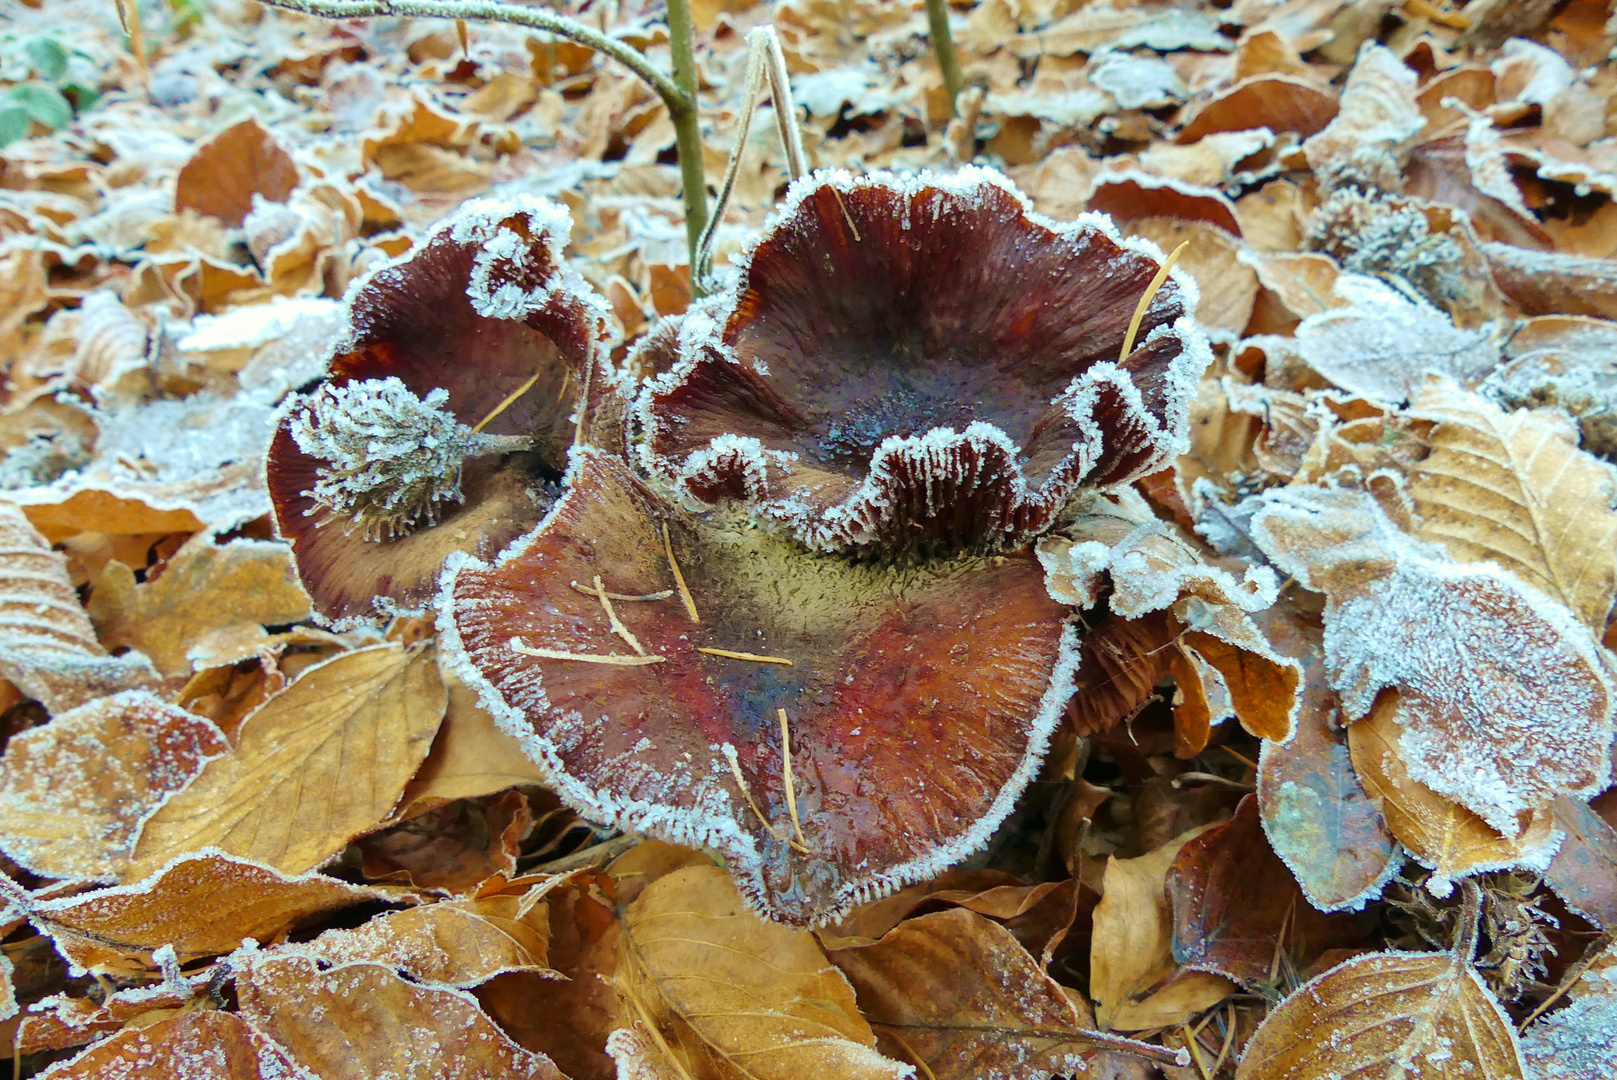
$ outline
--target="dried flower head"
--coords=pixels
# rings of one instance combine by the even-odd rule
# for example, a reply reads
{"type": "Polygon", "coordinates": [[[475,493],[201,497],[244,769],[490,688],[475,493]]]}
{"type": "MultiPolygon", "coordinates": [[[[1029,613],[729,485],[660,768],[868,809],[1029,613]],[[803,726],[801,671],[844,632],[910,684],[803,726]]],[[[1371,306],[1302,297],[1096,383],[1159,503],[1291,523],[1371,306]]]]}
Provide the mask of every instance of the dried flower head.
{"type": "Polygon", "coordinates": [[[1306,229],[1305,245],[1336,257],[1346,270],[1413,286],[1422,297],[1440,305],[1460,294],[1458,275],[1463,253],[1460,244],[1445,233],[1433,233],[1426,215],[1414,202],[1346,186],[1335,191],[1313,214],[1306,229]]]}
{"type": "Polygon", "coordinates": [[[486,435],[473,430],[444,409],[449,392],[439,387],[420,398],[397,378],[367,379],[336,387],[322,386],[290,420],[287,428],[300,450],[320,460],[311,494],[315,504],[303,512],[325,523],[337,517],[362,530],[367,540],[392,539],[412,532],[423,521],[436,525],[439,502],[462,502],[460,483],[464,462],[471,457],[528,447],[528,440],[518,437],[486,435]]]}

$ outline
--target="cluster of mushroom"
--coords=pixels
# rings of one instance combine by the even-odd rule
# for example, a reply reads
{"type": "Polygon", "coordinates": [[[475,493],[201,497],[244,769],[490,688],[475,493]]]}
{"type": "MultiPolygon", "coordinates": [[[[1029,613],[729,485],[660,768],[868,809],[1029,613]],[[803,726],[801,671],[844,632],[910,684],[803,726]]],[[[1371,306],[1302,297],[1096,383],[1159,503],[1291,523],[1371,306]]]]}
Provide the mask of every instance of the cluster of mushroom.
{"type": "Polygon", "coordinates": [[[573,807],[601,823],[722,852],[744,895],[768,917],[811,925],[958,861],[983,845],[1033,776],[1073,685],[1080,644],[1072,609],[1052,598],[1031,545],[1077,495],[1122,484],[1160,467],[1184,446],[1189,401],[1210,353],[1191,317],[1195,288],[1096,214],[1062,226],[1038,216],[1000,174],[971,167],[949,177],[821,172],[801,180],[738,263],[733,287],[654,329],[619,366],[611,362],[607,307],[562,259],[569,225],[561,208],[538,201],[468,203],[404,259],[358,285],[350,297],[351,329],[323,384],[288,403],[271,450],[267,481],[316,610],[337,625],[436,608],[445,656],[573,807]],[[1130,317],[1157,281],[1136,333],[1130,317]]]}

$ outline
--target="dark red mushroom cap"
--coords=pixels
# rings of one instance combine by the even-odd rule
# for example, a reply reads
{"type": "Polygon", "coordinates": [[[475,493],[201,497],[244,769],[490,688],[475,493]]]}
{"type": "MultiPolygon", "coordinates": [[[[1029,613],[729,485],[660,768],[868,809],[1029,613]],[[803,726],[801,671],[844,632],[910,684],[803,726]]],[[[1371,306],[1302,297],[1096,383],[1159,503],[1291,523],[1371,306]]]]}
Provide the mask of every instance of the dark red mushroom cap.
{"type": "Polygon", "coordinates": [[[1191,317],[1196,291],[1190,278],[1173,274],[1152,300],[1129,356],[1119,359],[1132,315],[1163,261],[1148,243],[1123,239],[1104,216],[1087,214],[1067,225],[1043,219],[999,173],[971,166],[952,176],[818,172],[795,184],[771,225],[740,261],[738,282],[726,305],[661,340],[678,344],[677,362],[650,383],[638,404],[646,465],[702,505],[745,500],[810,546],[824,549],[929,547],[990,551],[1014,545],[1045,529],[1074,492],[1120,485],[1154,470],[1185,448],[1188,407],[1211,352],[1191,317]]]}
{"type": "Polygon", "coordinates": [[[1031,779],[1072,685],[1078,645],[1035,560],[1028,555],[921,560],[903,570],[807,549],[736,514],[687,515],[642,486],[622,459],[586,447],[576,451],[564,493],[541,526],[490,563],[457,554],[446,569],[438,623],[444,654],[505,728],[548,773],[562,799],[594,819],[678,843],[722,850],[745,897],[770,918],[800,924],[824,924],[855,904],[936,873],[981,847],[1031,779]]]}
{"type": "Polygon", "coordinates": [[[394,612],[420,612],[431,598],[444,560],[454,550],[490,555],[535,526],[553,499],[575,432],[581,394],[590,386],[590,416],[617,390],[606,364],[606,306],[562,259],[571,223],[564,208],[547,200],[471,201],[440,224],[412,252],[356,284],[348,298],[349,335],[337,348],[324,383],[285,406],[269,449],[266,475],[278,529],[292,544],[299,573],[321,619],[345,626],[394,612]],[[350,402],[401,401],[435,432],[454,428],[465,434],[516,395],[482,430],[483,436],[521,436],[519,449],[468,457],[441,479],[440,489],[381,530],[352,508],[321,500],[318,486],[334,467],[331,460],[306,452],[313,408],[339,399],[350,402]]]}

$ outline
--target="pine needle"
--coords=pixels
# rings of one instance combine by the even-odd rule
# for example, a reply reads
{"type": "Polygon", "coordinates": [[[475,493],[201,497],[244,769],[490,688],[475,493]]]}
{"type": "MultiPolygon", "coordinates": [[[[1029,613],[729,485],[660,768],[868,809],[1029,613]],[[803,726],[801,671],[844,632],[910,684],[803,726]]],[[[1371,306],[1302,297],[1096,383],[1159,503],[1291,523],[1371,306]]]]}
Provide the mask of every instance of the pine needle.
{"type": "Polygon", "coordinates": [[[794,666],[794,662],[786,658],[706,647],[699,647],[695,650],[704,654],[738,660],[787,666],[794,666]]]}
{"type": "Polygon", "coordinates": [[[512,404],[529,390],[538,380],[542,372],[542,368],[536,370],[532,376],[515,391],[504,399],[489,413],[472,428],[473,433],[481,432],[488,424],[502,413],[512,404]]]}
{"type": "MultiPolygon", "coordinates": [[[[664,590],[654,593],[633,595],[617,593],[608,591],[604,594],[611,600],[621,602],[641,602],[666,600],[675,594],[674,590],[664,590]]],[[[576,590],[588,596],[594,597],[599,595],[595,589],[590,586],[582,585],[575,581],[571,581],[570,585],[576,590]]]]}
{"type": "Polygon", "coordinates": [[[686,584],[684,577],[672,551],[670,533],[666,521],[661,526],[666,555],[679,592],[690,619],[694,623],[700,624],[700,619],[692,596],[686,584]]]}
{"type": "Polygon", "coordinates": [[[1189,241],[1184,241],[1170,254],[1146,289],[1139,302],[1130,323],[1119,357],[1119,362],[1126,360],[1133,348],[1135,340],[1147,309],[1182,253],[1189,246],[1189,241]]]}
{"type": "Polygon", "coordinates": [[[585,654],[529,647],[522,643],[520,638],[512,638],[508,646],[517,653],[538,658],[619,666],[643,666],[665,662],[666,657],[642,655],[634,656],[626,656],[611,654],[585,654]]]}
{"type": "Polygon", "coordinates": [[[787,841],[767,820],[758,807],[753,797],[741,771],[736,751],[732,744],[725,743],[721,749],[729,764],[738,786],[759,822],[770,836],[779,841],[787,841]]]}
{"type": "Polygon", "coordinates": [[[593,579],[595,593],[607,616],[613,631],[621,637],[638,655],[646,656],[646,651],[637,639],[619,619],[603,586],[601,577],[597,574],[593,579]]]}
{"type": "Polygon", "coordinates": [[[778,715],[781,728],[785,791],[789,813],[794,831],[802,851],[807,852],[807,842],[802,830],[796,806],[793,774],[791,760],[789,726],[788,717],[785,708],[778,708],[778,715]]]}

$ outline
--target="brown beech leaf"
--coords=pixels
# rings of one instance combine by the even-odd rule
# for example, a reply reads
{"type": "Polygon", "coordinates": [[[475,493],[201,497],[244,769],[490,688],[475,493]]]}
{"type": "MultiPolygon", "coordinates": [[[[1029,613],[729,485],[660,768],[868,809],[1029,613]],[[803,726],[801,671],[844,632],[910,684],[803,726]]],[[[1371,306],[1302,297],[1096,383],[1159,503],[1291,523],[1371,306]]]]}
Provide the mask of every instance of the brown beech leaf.
{"type": "Polygon", "coordinates": [[[175,195],[175,210],[191,209],[220,219],[232,226],[239,226],[253,208],[253,195],[259,195],[269,202],[284,202],[298,184],[298,170],[289,152],[280,145],[255,116],[247,118],[203,143],[178,173],[175,195]]]}
{"type": "Polygon", "coordinates": [[[1265,740],[1260,749],[1257,791],[1263,826],[1273,851],[1288,866],[1310,904],[1321,911],[1357,910],[1376,897],[1403,861],[1397,843],[1353,768],[1345,731],[1341,731],[1336,697],[1326,684],[1320,629],[1276,608],[1264,627],[1277,650],[1304,662],[1305,679],[1296,733],[1284,743],[1265,740]]]}
{"type": "Polygon", "coordinates": [[[62,880],[120,881],[142,818],[169,794],[185,786],[206,760],[230,748],[222,732],[210,721],[170,705],[146,691],[126,691],[57,715],[47,724],[12,735],[0,760],[0,849],[33,872],[62,880]]]}
{"type": "Polygon", "coordinates": [[[1101,899],[1095,910],[1091,952],[1091,997],[1095,1002],[1098,1027],[1115,1030],[1144,1030],[1176,1025],[1234,992],[1234,984],[1226,977],[1199,971],[1181,971],[1175,965],[1171,949],[1173,926],[1165,886],[1166,873],[1183,847],[1210,826],[1186,832],[1147,855],[1133,859],[1108,858],[1103,879],[1101,899]]]}
{"type": "Polygon", "coordinates": [[[1180,144],[1190,144],[1212,133],[1266,127],[1275,132],[1294,132],[1300,135],[1312,135],[1326,127],[1339,110],[1336,93],[1306,78],[1285,74],[1265,74],[1243,79],[1217,93],[1192,111],[1174,141],[1180,144]]]}
{"type": "Polygon", "coordinates": [[[411,908],[374,918],[356,929],[329,929],[304,947],[306,954],[335,964],[364,961],[392,966],[415,981],[461,987],[474,986],[502,973],[520,971],[548,971],[549,909],[542,899],[558,879],[551,879],[522,894],[450,900],[411,908]]]}
{"type": "Polygon", "coordinates": [[[1392,50],[1369,42],[1361,49],[1343,89],[1339,112],[1325,128],[1304,142],[1301,148],[1311,168],[1322,178],[1337,175],[1345,168],[1365,169],[1365,160],[1383,159],[1385,171],[1396,178],[1398,164],[1391,152],[1426,126],[1416,102],[1416,73],[1403,64],[1392,50]]]}
{"type": "Polygon", "coordinates": [[[390,815],[408,780],[427,753],[447,702],[431,648],[386,644],[343,653],[305,670],[295,681],[242,722],[234,751],[210,762],[196,778],[148,818],[137,842],[131,874],[144,874],[179,853],[210,846],[296,874],[317,866],[390,815]]]}
{"type": "Polygon", "coordinates": [[[152,952],[171,945],[179,962],[229,953],[248,937],[267,943],[312,916],[357,904],[386,899],[387,894],[316,875],[290,877],[268,867],[216,853],[182,856],[150,878],[134,884],[34,903],[28,915],[71,963],[83,969],[136,974],[155,968],[152,952]]]}
{"type": "Polygon", "coordinates": [[[148,1026],[121,1030],[70,1061],[48,1069],[42,1074],[56,1080],[171,1080],[177,1076],[190,1080],[303,1080],[312,1076],[256,1027],[235,1014],[212,1010],[198,1010],[161,1020],[148,1026]]]}
{"type": "Polygon", "coordinates": [[[240,624],[276,624],[297,622],[309,616],[309,599],[298,582],[289,547],[283,543],[239,540],[217,547],[207,534],[200,534],[176,553],[156,581],[137,585],[130,567],[112,561],[96,584],[87,608],[103,643],[110,647],[126,645],[143,650],[165,676],[191,674],[187,646],[203,634],[240,624]]]}
{"type": "Polygon", "coordinates": [[[1525,813],[1514,839],[1503,834],[1470,810],[1438,794],[1411,777],[1398,750],[1402,703],[1396,692],[1388,692],[1378,700],[1369,717],[1348,727],[1348,742],[1355,770],[1373,804],[1378,807],[1390,830],[1414,858],[1435,871],[1426,886],[1437,895],[1445,895],[1455,879],[1488,870],[1510,867],[1544,868],[1551,853],[1555,836],[1553,812],[1543,809],[1525,813]]]}
{"type": "Polygon", "coordinates": [[[1237,1071],[1237,1080],[1333,1080],[1348,1076],[1404,1076],[1432,1080],[1522,1080],[1524,1071],[1513,1025],[1466,959],[1450,953],[1421,954],[1388,952],[1362,955],[1337,965],[1297,990],[1270,1013],[1246,1047],[1237,1071]]]}
{"type": "Polygon", "coordinates": [[[1410,779],[1463,806],[1502,833],[1517,837],[1533,810],[1545,811],[1557,795],[1591,796],[1608,784],[1615,691],[1608,657],[1591,631],[1561,605],[1492,564],[1454,564],[1441,549],[1400,532],[1369,492],[1350,488],[1286,487],[1265,492],[1251,522],[1251,536],[1276,565],[1327,597],[1324,645],[1328,675],[1348,719],[1365,717],[1383,689],[1397,689],[1403,700],[1391,749],[1410,779]]]}
{"type": "Polygon", "coordinates": [[[404,980],[389,967],[370,963],[349,963],[322,971],[310,957],[267,953],[256,958],[236,979],[242,1014],[291,1052],[293,1058],[323,1080],[565,1080],[550,1059],[519,1047],[492,1022],[469,992],[443,987],[426,987],[404,980]]]}
{"type": "Polygon", "coordinates": [[[1021,886],[1021,879],[1007,872],[995,870],[956,870],[948,870],[934,878],[907,887],[892,894],[856,907],[844,918],[832,926],[816,929],[816,935],[825,949],[835,950],[873,944],[903,920],[912,916],[936,894],[950,892],[960,896],[984,894],[997,888],[1021,886]]]}
{"type": "Polygon", "coordinates": [[[1617,928],[1617,830],[1583,801],[1562,797],[1555,804],[1555,823],[1566,835],[1545,873],[1545,881],[1569,908],[1609,931],[1617,928]]]}
{"type": "MultiPolygon", "coordinates": [[[[1602,973],[1594,976],[1598,988],[1587,992],[1574,992],[1568,1005],[1550,1013],[1528,1028],[1521,1038],[1521,1049],[1531,1077],[1547,1080],[1607,1080],[1617,1073],[1617,1040],[1612,1039],[1612,1032],[1617,1029],[1617,987],[1602,977],[1602,973]]],[[[1576,985],[1581,988],[1592,981],[1587,973],[1576,985]]]]}
{"type": "Polygon", "coordinates": [[[995,1077],[1007,1080],[1086,1072],[1085,1053],[1093,1049],[1079,1031],[1089,1025],[1085,1012],[1006,929],[990,919],[960,907],[907,919],[874,944],[834,951],[828,955],[853,985],[860,1009],[876,1031],[879,1049],[895,1058],[925,1064],[925,1074],[941,1080],[995,1077]]]}
{"type": "Polygon", "coordinates": [[[523,784],[544,784],[544,772],[526,756],[517,740],[497,727],[491,715],[479,705],[476,693],[446,673],[447,709],[428,755],[406,787],[401,803],[405,817],[415,808],[437,801],[481,797],[523,784]]]}
{"type": "Polygon", "coordinates": [[[1413,404],[1415,416],[1439,422],[1430,435],[1431,452],[1411,475],[1410,491],[1422,524],[1416,536],[1442,544],[1456,559],[1467,562],[1495,560],[1526,582],[1570,607],[1593,632],[1603,632],[1617,586],[1617,514],[1612,508],[1617,486],[1608,465],[1578,448],[1578,427],[1560,410],[1519,409],[1509,412],[1447,380],[1429,380],[1413,404]]]}
{"type": "Polygon", "coordinates": [[[860,1013],[847,980],[825,957],[809,932],[765,921],[748,911],[728,874],[713,865],[692,865],[657,879],[623,912],[617,985],[630,1010],[674,1056],[681,1074],[699,1080],[717,1076],[788,1080],[809,1076],[897,1078],[908,1069],[876,1052],[872,1030],[860,1013]]]}
{"type": "Polygon", "coordinates": [[[1249,795],[1242,799],[1232,820],[1207,830],[1185,844],[1168,870],[1164,886],[1173,914],[1173,959],[1186,968],[1226,975],[1252,991],[1274,982],[1277,958],[1284,953],[1296,970],[1306,970],[1317,957],[1330,950],[1367,945],[1376,918],[1321,914],[1306,900],[1291,873],[1270,848],[1260,822],[1257,796],[1249,795]]]}
{"type": "Polygon", "coordinates": [[[104,695],[153,683],[157,676],[143,655],[110,656],[99,641],[68,575],[64,556],[56,552],[16,506],[0,502],[0,582],[5,587],[0,597],[0,675],[53,711],[65,710],[104,695]]]}

